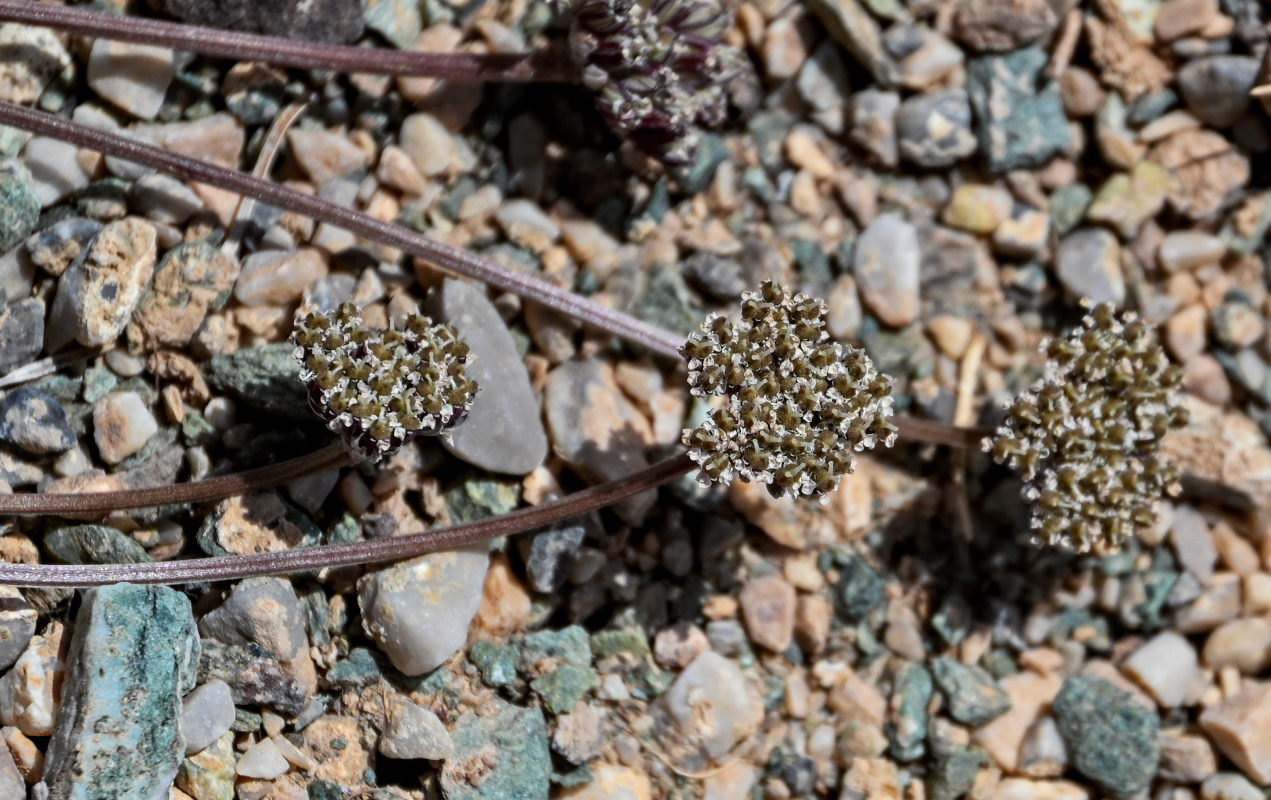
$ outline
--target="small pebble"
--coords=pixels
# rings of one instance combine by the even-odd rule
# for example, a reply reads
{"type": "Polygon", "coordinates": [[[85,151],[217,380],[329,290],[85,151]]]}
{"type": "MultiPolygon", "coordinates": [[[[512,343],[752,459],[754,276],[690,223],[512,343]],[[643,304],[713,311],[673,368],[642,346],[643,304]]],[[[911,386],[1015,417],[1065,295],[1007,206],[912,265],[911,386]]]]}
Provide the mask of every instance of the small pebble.
{"type": "Polygon", "coordinates": [[[158,424],[152,412],[136,392],[123,391],[109,393],[95,404],[93,412],[93,422],[94,440],[101,458],[109,464],[116,464],[131,455],[141,450],[154,434],[158,432],[158,424]]]}
{"type": "Polygon", "coordinates": [[[780,576],[772,575],[749,582],[740,592],[739,601],[749,635],[757,644],[775,652],[782,652],[792,643],[794,631],[796,596],[794,588],[780,576]]]}
{"type": "Polygon", "coordinates": [[[454,746],[449,733],[435,713],[399,696],[388,702],[385,714],[386,724],[379,738],[377,747],[380,754],[392,759],[418,759],[443,760],[453,755],[454,746]]]}
{"type": "Polygon", "coordinates": [[[235,718],[235,706],[229,685],[218,679],[212,679],[198,686],[183,698],[180,727],[186,742],[186,755],[192,755],[210,746],[230,730],[235,718]]]}
{"type": "Polygon", "coordinates": [[[1119,306],[1125,301],[1126,289],[1120,263],[1120,248],[1114,236],[1103,229],[1087,228],[1072,232],[1060,240],[1055,259],[1055,272],[1061,284],[1075,298],[1088,298],[1095,303],[1110,302],[1119,306]]]}
{"type": "Polygon", "coordinates": [[[904,327],[918,316],[920,281],[919,268],[921,257],[916,228],[897,215],[889,213],[880,215],[858,237],[854,258],[854,272],[863,302],[884,323],[893,327],[904,327]]]}
{"type": "Polygon", "coordinates": [[[235,766],[235,770],[238,775],[245,778],[253,778],[265,780],[272,780],[286,773],[290,766],[277,747],[271,739],[264,739],[249,747],[238,759],[235,766]]]}
{"type": "Polygon", "coordinates": [[[40,455],[63,453],[76,445],[76,438],[63,407],[58,401],[43,392],[27,387],[20,387],[0,397],[0,441],[17,447],[29,453],[40,455]]]}

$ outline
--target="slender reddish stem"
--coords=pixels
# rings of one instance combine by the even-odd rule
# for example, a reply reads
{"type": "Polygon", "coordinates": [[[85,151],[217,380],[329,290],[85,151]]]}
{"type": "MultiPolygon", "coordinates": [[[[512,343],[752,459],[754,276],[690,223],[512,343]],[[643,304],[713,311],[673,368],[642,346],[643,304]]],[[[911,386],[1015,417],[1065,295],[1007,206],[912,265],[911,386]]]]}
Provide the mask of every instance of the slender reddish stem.
{"type": "Polygon", "coordinates": [[[440,268],[482,282],[547,307],[670,358],[678,359],[681,337],[616,310],[601,305],[533,276],[516,272],[461,249],[446,245],[406,228],[248,174],[175,153],[115,133],[82,125],[56,116],[9,103],[0,103],[0,123],[137,163],[189,180],[206,183],[326,222],[373,241],[406,251],[440,268]]]}
{"type": "Polygon", "coordinates": [[[0,514],[25,515],[49,514],[82,515],[111,512],[115,510],[212,501],[280,484],[321,470],[349,466],[352,462],[342,446],[335,445],[298,457],[255,469],[198,481],[135,489],[78,493],[33,493],[0,495],[0,514]]]}
{"type": "Polygon", "coordinates": [[[579,74],[573,66],[554,63],[543,53],[493,54],[415,52],[322,43],[252,34],[74,7],[33,2],[29,0],[0,0],[0,20],[48,27],[79,35],[159,46],[219,58],[268,62],[283,66],[357,73],[421,76],[464,81],[575,82],[579,74]]]}
{"type": "Polygon", "coordinates": [[[568,495],[561,499],[495,517],[419,534],[383,538],[345,544],[309,547],[279,552],[134,564],[66,565],[0,564],[0,585],[52,587],[87,587],[126,581],[139,583],[168,584],[232,580],[261,575],[271,575],[393,561],[464,546],[533,529],[598,509],[646,490],[655,488],[685,474],[696,465],[684,454],[660,462],[634,474],[568,495]]]}

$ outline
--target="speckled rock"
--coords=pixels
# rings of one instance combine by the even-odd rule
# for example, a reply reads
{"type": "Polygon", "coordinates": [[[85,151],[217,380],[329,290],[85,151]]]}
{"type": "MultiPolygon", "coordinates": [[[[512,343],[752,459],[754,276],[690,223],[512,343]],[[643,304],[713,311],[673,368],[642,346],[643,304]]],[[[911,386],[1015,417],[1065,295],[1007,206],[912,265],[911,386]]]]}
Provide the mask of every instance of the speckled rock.
{"type": "Polygon", "coordinates": [[[128,329],[129,342],[159,347],[185,348],[205,319],[208,312],[221,308],[228,299],[239,272],[239,264],[206,241],[181,244],[165,253],[155,270],[152,283],[140,300],[128,329]]]}
{"type": "Polygon", "coordinates": [[[53,276],[61,276],[89,245],[102,229],[103,225],[98,221],[78,216],[71,216],[62,219],[30,235],[26,242],[26,248],[31,261],[53,276]]]}
{"type": "Polygon", "coordinates": [[[1114,236],[1105,230],[1093,228],[1086,228],[1072,232],[1060,240],[1055,260],[1055,272],[1060,282],[1070,295],[1076,298],[1087,297],[1096,303],[1109,302],[1119,305],[1125,302],[1126,289],[1120,263],[1120,248],[1114,236]]]}
{"type": "Polygon", "coordinates": [[[953,19],[954,36],[973,50],[988,51],[1010,51],[1031,44],[1050,32],[1057,22],[1056,13],[1045,0],[965,0],[954,4],[956,9],[953,19]]]}
{"type": "Polygon", "coordinates": [[[443,766],[440,783],[445,800],[495,800],[499,798],[520,798],[524,800],[548,800],[550,785],[551,762],[546,726],[540,709],[518,707],[496,698],[480,713],[465,713],[455,722],[451,732],[455,753],[443,766]],[[473,775],[481,775],[481,780],[472,780],[473,775]]]}
{"type": "Polygon", "coordinates": [[[287,716],[296,716],[305,708],[309,692],[300,682],[285,672],[278,660],[256,645],[241,646],[227,645],[213,639],[204,639],[199,668],[199,681],[204,682],[220,679],[229,685],[236,704],[258,706],[274,709],[287,716]]]}
{"type": "Polygon", "coordinates": [[[43,392],[27,387],[20,387],[0,397],[0,441],[36,455],[44,455],[64,452],[75,445],[76,439],[64,409],[58,401],[43,392]]]}
{"type": "Polygon", "coordinates": [[[441,290],[430,299],[429,308],[434,317],[453,326],[471,349],[472,357],[468,366],[468,376],[478,383],[479,389],[466,421],[441,439],[443,446],[456,457],[487,470],[518,475],[527,474],[542,463],[547,454],[547,437],[537,403],[515,343],[501,318],[481,287],[465,281],[447,279],[441,290]]]}
{"type": "Polygon", "coordinates": [[[60,657],[64,629],[62,623],[52,623],[40,634],[31,638],[27,647],[11,668],[0,679],[0,722],[7,726],[13,726],[27,736],[47,736],[53,734],[63,679],[66,667],[60,657]]]}
{"type": "Polygon", "coordinates": [[[965,664],[953,658],[943,656],[934,660],[933,667],[936,682],[945,696],[950,715],[957,721],[973,726],[985,725],[1008,711],[1011,706],[1010,698],[992,679],[988,674],[978,667],[965,664]]]}
{"type": "Polygon", "coordinates": [[[450,734],[435,713],[401,697],[395,697],[386,702],[385,717],[386,723],[378,741],[377,748],[380,754],[393,759],[417,759],[444,760],[454,755],[454,746],[450,734]]]}
{"type": "Polygon", "coordinates": [[[200,646],[188,598],[168,587],[118,584],[86,591],[72,641],[56,731],[47,748],[45,775],[52,799],[73,800],[106,797],[164,798],[185,753],[185,743],[178,726],[182,696],[194,687],[200,646]]]}
{"type": "Polygon", "coordinates": [[[73,62],[62,41],[48,28],[12,23],[0,24],[0,50],[22,53],[22,57],[6,59],[0,67],[0,100],[20,104],[28,104],[38,99],[46,87],[55,79],[69,80],[74,72],[73,62]]]}
{"type": "Polygon", "coordinates": [[[235,720],[235,708],[231,689],[227,683],[218,679],[213,679],[198,686],[183,697],[180,725],[186,744],[186,754],[191,755],[209,747],[229,731],[235,720]]]}
{"type": "Polygon", "coordinates": [[[93,412],[93,435],[100,457],[109,464],[115,464],[141,450],[158,429],[158,424],[150,409],[135,391],[119,391],[108,394],[95,404],[93,412]]]}
{"type": "Polygon", "coordinates": [[[37,619],[37,612],[25,599],[20,591],[14,587],[0,586],[0,671],[6,670],[17,661],[29,645],[35,630],[37,619]]]}
{"type": "Polygon", "coordinates": [[[60,279],[56,296],[49,312],[45,338],[47,348],[57,350],[73,339],[86,346],[100,346],[114,341],[124,329],[154,271],[156,256],[156,230],[150,222],[136,218],[125,218],[105,226],[89,247],[60,279]]]}
{"type": "Polygon", "coordinates": [[[41,202],[32,185],[30,173],[14,159],[4,159],[0,164],[0,252],[8,252],[31,233],[39,217],[41,202]]]}
{"type": "Polygon", "coordinates": [[[45,322],[44,317],[45,308],[43,302],[33,297],[0,308],[0,374],[30,362],[40,353],[43,348],[45,322]]]}
{"type": "Polygon", "coordinates": [[[133,116],[144,119],[154,119],[162,106],[167,89],[175,74],[173,50],[154,46],[114,41],[103,38],[94,41],[88,63],[87,74],[88,84],[100,97],[133,116]]]}
{"type": "Polygon", "coordinates": [[[304,612],[291,581],[272,577],[255,577],[239,581],[220,606],[204,615],[199,621],[200,634],[230,645],[257,644],[279,661],[288,672],[311,691],[316,687],[316,677],[309,653],[309,642],[305,627],[304,612]]]}
{"type": "Polygon", "coordinates": [[[361,36],[364,29],[363,0],[322,0],[318,2],[303,2],[299,0],[211,0],[163,0],[158,4],[170,15],[186,22],[306,40],[330,42],[352,42],[361,36]]]}
{"type": "Polygon", "coordinates": [[[408,675],[419,675],[430,671],[443,663],[465,643],[470,623],[480,604],[489,558],[486,545],[480,544],[469,548],[432,554],[370,573],[359,581],[358,588],[364,630],[399,670],[408,675]]]}
{"type": "Polygon", "coordinates": [[[967,70],[967,90],[976,119],[979,148],[990,169],[999,172],[1042,165],[1052,156],[1070,147],[1070,136],[1058,82],[1046,81],[1042,73],[1051,59],[1046,51],[1037,46],[1001,55],[986,55],[970,60],[967,70]]]}
{"type": "Polygon", "coordinates": [[[919,309],[920,272],[921,255],[916,228],[895,214],[890,213],[877,216],[857,239],[853,265],[861,298],[870,311],[886,324],[895,327],[903,327],[916,319],[919,309]]]}
{"type": "Polygon", "coordinates": [[[314,419],[303,384],[299,379],[299,365],[292,356],[292,346],[286,342],[254,348],[249,348],[214,357],[203,365],[203,372],[209,384],[219,391],[227,393],[246,404],[270,413],[307,421],[314,419]]]}
{"type": "Polygon", "coordinates": [[[62,525],[46,531],[43,545],[55,559],[67,564],[113,563],[145,563],[154,560],[138,542],[118,529],[103,525],[62,525]]]}
{"type": "Polygon", "coordinates": [[[1077,676],[1068,679],[1054,702],[1053,713],[1075,768],[1106,791],[1117,796],[1131,795],[1145,788],[1156,771],[1160,752],[1158,740],[1160,721],[1155,712],[1137,703],[1130,694],[1102,679],[1077,676]]]}
{"type": "Polygon", "coordinates": [[[966,91],[962,89],[946,89],[912,96],[900,104],[895,116],[899,155],[904,160],[925,168],[947,167],[977,151],[976,138],[971,129],[971,108],[966,91]]]}

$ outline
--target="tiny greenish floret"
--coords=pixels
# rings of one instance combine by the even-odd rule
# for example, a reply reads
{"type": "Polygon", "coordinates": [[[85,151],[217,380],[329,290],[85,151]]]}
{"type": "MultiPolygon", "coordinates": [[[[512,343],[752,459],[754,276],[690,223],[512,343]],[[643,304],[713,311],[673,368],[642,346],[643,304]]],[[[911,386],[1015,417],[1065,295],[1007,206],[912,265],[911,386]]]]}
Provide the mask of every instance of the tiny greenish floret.
{"type": "Polygon", "coordinates": [[[743,295],[739,317],[734,320],[712,313],[680,349],[687,362],[691,394],[698,397],[717,396],[725,399],[698,428],[684,431],[683,440],[693,461],[700,466],[699,481],[729,483],[734,477],[765,484],[774,498],[822,497],[836,488],[841,477],[855,470],[855,453],[874,448],[879,442],[890,448],[898,433],[892,422],[891,378],[878,373],[863,350],[831,340],[825,328],[826,307],[823,301],[791,292],[769,280],[760,289],[743,295]]]}
{"type": "Polygon", "coordinates": [[[394,452],[418,435],[437,435],[459,424],[466,417],[477,388],[464,371],[469,349],[450,326],[433,323],[428,317],[415,312],[387,331],[365,327],[356,307],[346,302],[333,314],[314,312],[298,318],[291,339],[296,346],[293,355],[301,364],[300,378],[308,385],[310,406],[344,442],[352,455],[375,461],[394,452]]]}
{"type": "Polygon", "coordinates": [[[1099,553],[1116,550],[1137,530],[1154,525],[1160,495],[1179,493],[1180,471],[1161,457],[1162,440],[1168,431],[1187,425],[1187,410],[1176,402],[1175,391],[1182,379],[1182,370],[1169,362],[1151,327],[1130,312],[1118,317],[1115,307],[1105,303],[1093,307],[1081,326],[1064,338],[1051,339],[1042,346],[1047,358],[1045,377],[1011,403],[1004,424],[982,444],[995,461],[1019,471],[1025,482],[1022,496],[1032,504],[1032,525],[1037,543],[1099,553]]]}
{"type": "Polygon", "coordinates": [[[726,85],[744,70],[746,63],[741,51],[719,41],[731,24],[731,13],[715,0],[554,0],[557,11],[572,11],[573,23],[568,40],[575,60],[582,69],[582,83],[597,93],[597,106],[609,125],[646,152],[672,165],[691,161],[699,138],[698,126],[714,127],[723,122],[727,111],[726,85]]]}

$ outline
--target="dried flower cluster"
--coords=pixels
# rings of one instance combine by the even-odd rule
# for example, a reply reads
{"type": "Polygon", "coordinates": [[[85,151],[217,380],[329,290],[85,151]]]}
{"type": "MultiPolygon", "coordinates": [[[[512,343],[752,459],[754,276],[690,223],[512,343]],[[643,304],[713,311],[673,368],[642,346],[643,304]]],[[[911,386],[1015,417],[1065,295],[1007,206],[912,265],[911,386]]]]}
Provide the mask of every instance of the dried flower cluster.
{"type": "Polygon", "coordinates": [[[879,442],[890,447],[898,432],[888,419],[892,412],[891,379],[877,372],[863,350],[831,341],[825,329],[825,303],[801,294],[791,296],[787,290],[769,280],[757,292],[744,293],[737,321],[713,313],[685,343],[681,351],[688,363],[691,393],[700,397],[715,395],[727,399],[698,428],[684,431],[683,441],[701,470],[698,480],[728,482],[734,477],[764,483],[775,497],[822,496],[836,488],[839,478],[855,468],[853,453],[872,448],[879,442]]]}
{"type": "Polygon", "coordinates": [[[1100,304],[1068,338],[1056,338],[1043,345],[1048,359],[1046,377],[1015,400],[995,437],[984,440],[984,448],[997,461],[1018,470],[1026,482],[1023,497],[1033,503],[1032,523],[1038,542],[1085,551],[1103,552],[1117,548],[1137,529],[1154,523],[1155,507],[1162,492],[1178,493],[1179,471],[1160,457],[1162,438],[1171,429],[1186,425],[1187,413],[1173,398],[1183,375],[1157,343],[1152,328],[1129,313],[1119,320],[1112,304],[1100,304]]]}
{"type": "Polygon", "coordinates": [[[308,384],[310,405],[355,455],[374,460],[393,452],[419,435],[436,435],[464,420],[477,387],[464,373],[468,349],[450,326],[433,324],[428,317],[415,313],[406,318],[399,329],[377,330],[365,327],[354,305],[346,303],[333,315],[313,312],[298,320],[292,336],[295,357],[301,364],[301,378],[308,384]]]}
{"type": "Polygon", "coordinates": [[[691,160],[699,136],[697,125],[714,126],[722,122],[726,112],[725,84],[737,76],[746,62],[738,49],[719,43],[730,22],[730,13],[715,0],[556,0],[557,10],[574,12],[570,43],[575,59],[583,67],[583,83],[598,93],[597,104],[610,125],[645,151],[673,165],[691,160]]]}

